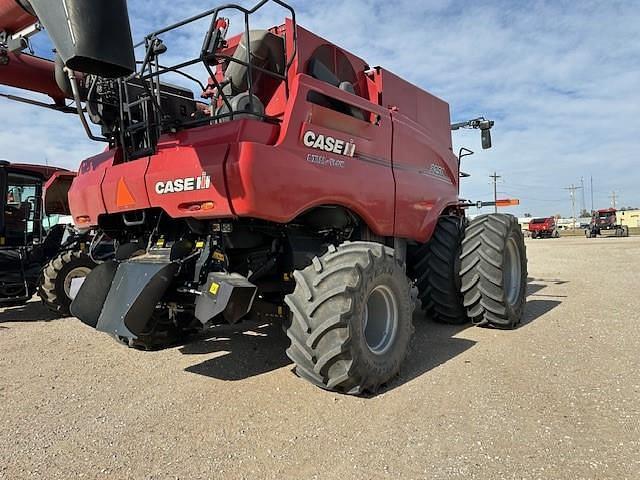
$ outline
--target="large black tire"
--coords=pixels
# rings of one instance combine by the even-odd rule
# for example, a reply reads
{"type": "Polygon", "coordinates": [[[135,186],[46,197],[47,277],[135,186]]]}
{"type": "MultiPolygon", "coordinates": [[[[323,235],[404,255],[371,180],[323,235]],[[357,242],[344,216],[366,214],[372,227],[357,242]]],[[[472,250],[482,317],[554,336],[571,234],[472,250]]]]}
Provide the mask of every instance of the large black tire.
{"type": "Polygon", "coordinates": [[[522,232],[516,218],[510,215],[500,214],[478,216],[468,225],[462,247],[461,264],[462,292],[464,296],[464,304],[473,323],[501,328],[515,328],[521,321],[526,301],[527,279],[527,268],[526,249],[522,232]]]}
{"type": "Polygon", "coordinates": [[[95,262],[86,254],[78,250],[74,250],[61,253],[47,264],[43,271],[38,289],[38,293],[44,305],[57,315],[64,316],[70,316],[69,308],[72,301],[69,295],[69,291],[71,279],[86,275],[96,266],[95,262]]]}
{"type": "Polygon", "coordinates": [[[623,225],[622,228],[622,237],[626,237],[625,238],[629,237],[629,227],[625,225],[623,225]]]}
{"type": "Polygon", "coordinates": [[[286,296],[286,302],[291,311],[292,320],[287,332],[291,343],[286,355],[295,363],[295,372],[301,377],[324,389],[355,395],[375,391],[397,374],[408,351],[410,338],[413,332],[412,317],[413,310],[408,279],[401,264],[395,259],[393,250],[380,244],[365,242],[348,242],[337,247],[331,246],[325,255],[315,258],[310,266],[293,274],[297,284],[294,293],[286,296]]]}
{"type": "Polygon", "coordinates": [[[462,241],[464,234],[465,222],[464,218],[453,216],[443,216],[439,220],[431,240],[417,249],[411,259],[411,272],[419,292],[419,298],[427,315],[436,321],[441,323],[462,325],[469,321],[461,292],[460,273],[460,258],[462,241]]]}

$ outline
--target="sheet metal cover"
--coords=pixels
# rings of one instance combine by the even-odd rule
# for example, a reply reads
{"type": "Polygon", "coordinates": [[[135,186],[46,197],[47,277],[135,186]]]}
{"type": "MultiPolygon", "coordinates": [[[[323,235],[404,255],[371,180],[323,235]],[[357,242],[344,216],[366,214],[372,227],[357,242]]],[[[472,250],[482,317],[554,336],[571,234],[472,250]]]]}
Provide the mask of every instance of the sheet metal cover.
{"type": "Polygon", "coordinates": [[[156,306],[166,292],[179,268],[178,263],[154,263],[126,262],[119,265],[97,324],[97,330],[130,338],[135,338],[142,333],[152,317],[156,306]]]}

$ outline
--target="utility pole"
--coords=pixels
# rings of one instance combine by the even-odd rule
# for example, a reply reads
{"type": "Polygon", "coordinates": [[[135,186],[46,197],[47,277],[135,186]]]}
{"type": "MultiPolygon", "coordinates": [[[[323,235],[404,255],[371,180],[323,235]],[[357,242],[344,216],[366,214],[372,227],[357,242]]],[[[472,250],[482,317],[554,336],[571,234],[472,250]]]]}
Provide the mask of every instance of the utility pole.
{"type": "Polygon", "coordinates": [[[593,213],[594,209],[594,198],[593,181],[593,176],[591,176],[591,189],[590,187],[591,193],[591,210],[593,213]]]}
{"type": "Polygon", "coordinates": [[[617,207],[617,195],[615,191],[613,191],[611,196],[610,197],[612,200],[612,205],[615,210],[617,207]]]}
{"type": "Polygon", "coordinates": [[[573,229],[575,230],[576,226],[576,191],[581,189],[581,187],[576,186],[572,184],[570,187],[564,188],[570,192],[572,204],[573,229]]]}
{"type": "Polygon", "coordinates": [[[581,212],[585,210],[586,210],[585,192],[584,183],[584,177],[581,177],[581,185],[582,195],[581,212]]]}
{"type": "Polygon", "coordinates": [[[496,203],[495,208],[495,213],[498,213],[497,198],[497,180],[503,177],[497,175],[497,172],[493,172],[495,173],[489,177],[493,180],[494,194],[494,202],[496,203]]]}

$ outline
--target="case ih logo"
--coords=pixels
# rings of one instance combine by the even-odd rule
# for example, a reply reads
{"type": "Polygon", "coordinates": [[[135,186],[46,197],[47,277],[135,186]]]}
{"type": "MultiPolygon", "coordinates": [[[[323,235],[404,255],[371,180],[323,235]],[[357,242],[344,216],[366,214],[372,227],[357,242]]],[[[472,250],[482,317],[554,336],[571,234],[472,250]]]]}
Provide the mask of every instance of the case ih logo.
{"type": "Polygon", "coordinates": [[[354,157],[356,146],[352,141],[344,141],[310,131],[305,131],[303,138],[303,142],[306,147],[317,149],[323,151],[345,156],[354,157]]]}
{"type": "Polygon", "coordinates": [[[166,194],[184,192],[207,189],[211,187],[211,177],[204,172],[200,177],[192,177],[182,178],[156,183],[155,188],[156,193],[161,195],[166,194]]]}

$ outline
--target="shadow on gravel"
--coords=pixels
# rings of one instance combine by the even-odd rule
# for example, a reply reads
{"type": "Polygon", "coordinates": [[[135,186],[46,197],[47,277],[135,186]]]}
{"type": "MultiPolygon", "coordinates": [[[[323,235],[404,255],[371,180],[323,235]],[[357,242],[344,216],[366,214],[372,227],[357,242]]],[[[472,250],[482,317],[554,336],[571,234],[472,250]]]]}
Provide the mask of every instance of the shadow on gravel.
{"type": "Polygon", "coordinates": [[[253,322],[245,322],[236,326],[224,326],[216,328],[208,332],[206,337],[197,338],[191,343],[183,346],[178,350],[185,355],[208,355],[214,353],[223,353],[221,355],[184,369],[188,372],[228,381],[237,381],[276,370],[292,363],[284,353],[288,345],[288,341],[279,324],[264,324],[253,322]]]}
{"type": "Polygon", "coordinates": [[[21,322],[34,322],[59,320],[57,319],[61,318],[49,310],[39,302],[29,302],[27,304],[15,307],[4,308],[0,313],[0,323],[21,322]]]}
{"type": "MultiPolygon", "coordinates": [[[[289,343],[279,324],[264,324],[256,322],[245,322],[236,326],[221,326],[207,332],[206,336],[197,337],[190,343],[179,348],[181,354],[194,356],[221,353],[216,357],[186,368],[187,372],[227,381],[236,381],[263,374],[293,364],[286,355],[285,351],[289,343]]],[[[461,325],[448,325],[437,323],[425,317],[423,311],[418,311],[414,316],[415,333],[411,343],[411,349],[399,376],[386,385],[373,397],[393,390],[445,363],[473,347],[476,341],[455,337],[459,333],[468,328],[476,328],[469,324],[461,325]]],[[[561,285],[567,282],[561,280],[529,278],[527,306],[523,320],[519,328],[530,324],[561,304],[560,300],[530,299],[551,284],[561,285]]]]}
{"type": "Polygon", "coordinates": [[[461,325],[448,325],[435,322],[425,317],[424,312],[419,311],[414,314],[414,322],[415,331],[411,343],[411,348],[399,375],[380,390],[375,396],[389,392],[442,365],[473,347],[478,342],[462,338],[456,338],[457,334],[473,326],[469,324],[461,325]]]}
{"type": "Polygon", "coordinates": [[[555,308],[559,306],[562,302],[558,300],[541,300],[535,299],[533,300],[528,300],[524,315],[518,328],[521,328],[530,324],[539,318],[545,315],[555,308]]]}

